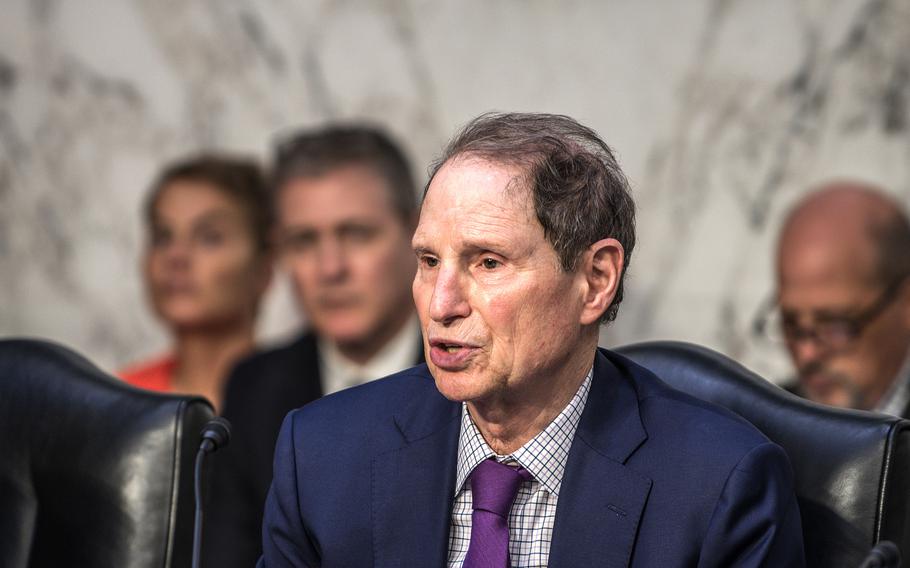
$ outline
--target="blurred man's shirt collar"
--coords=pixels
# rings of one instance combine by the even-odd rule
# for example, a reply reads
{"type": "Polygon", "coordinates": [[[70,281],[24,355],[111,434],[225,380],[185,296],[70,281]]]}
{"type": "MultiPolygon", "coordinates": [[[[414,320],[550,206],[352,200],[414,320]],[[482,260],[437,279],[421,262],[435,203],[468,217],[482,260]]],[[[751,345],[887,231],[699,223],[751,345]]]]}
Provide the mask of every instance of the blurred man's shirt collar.
{"type": "Polygon", "coordinates": [[[419,321],[415,313],[404,327],[366,364],[361,365],[347,359],[333,342],[319,338],[318,345],[322,377],[325,395],[383,377],[413,366],[418,359],[423,344],[417,340],[420,336],[419,321]]]}
{"type": "Polygon", "coordinates": [[[905,410],[910,402],[910,350],[909,348],[901,369],[889,388],[875,407],[874,411],[900,417],[904,415],[905,410]]]}

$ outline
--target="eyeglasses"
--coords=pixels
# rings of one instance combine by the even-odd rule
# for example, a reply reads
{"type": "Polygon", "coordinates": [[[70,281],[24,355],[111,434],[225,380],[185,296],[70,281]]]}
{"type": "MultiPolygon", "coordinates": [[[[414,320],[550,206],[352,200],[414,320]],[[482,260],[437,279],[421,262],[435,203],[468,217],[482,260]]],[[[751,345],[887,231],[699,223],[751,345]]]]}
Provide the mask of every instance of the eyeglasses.
{"type": "Polygon", "coordinates": [[[890,284],[871,305],[861,312],[852,315],[844,314],[822,313],[815,316],[815,323],[810,326],[801,326],[795,314],[782,312],[774,297],[766,301],[753,323],[753,334],[772,343],[781,344],[793,344],[800,341],[809,340],[830,351],[844,350],[860,337],[867,327],[894,301],[906,278],[900,278],[890,284]]]}

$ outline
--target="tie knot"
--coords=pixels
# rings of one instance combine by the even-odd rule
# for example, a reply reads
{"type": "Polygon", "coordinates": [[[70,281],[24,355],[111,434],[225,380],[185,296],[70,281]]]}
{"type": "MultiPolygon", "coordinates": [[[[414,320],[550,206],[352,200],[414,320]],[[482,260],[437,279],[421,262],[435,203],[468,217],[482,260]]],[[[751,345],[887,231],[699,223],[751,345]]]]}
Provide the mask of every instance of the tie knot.
{"type": "Polygon", "coordinates": [[[532,478],[529,472],[523,468],[515,468],[500,463],[488,458],[476,466],[471,475],[471,483],[473,506],[474,510],[485,510],[506,519],[522,482],[532,478]]]}

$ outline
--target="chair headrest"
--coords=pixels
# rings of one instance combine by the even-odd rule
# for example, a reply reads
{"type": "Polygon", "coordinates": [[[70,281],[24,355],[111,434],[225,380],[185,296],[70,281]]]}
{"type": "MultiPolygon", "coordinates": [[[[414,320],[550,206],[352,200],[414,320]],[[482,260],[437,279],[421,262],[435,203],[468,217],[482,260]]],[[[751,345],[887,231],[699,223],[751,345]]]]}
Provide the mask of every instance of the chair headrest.
{"type": "Polygon", "coordinates": [[[902,543],[901,549],[910,552],[910,503],[910,484],[905,473],[910,470],[910,422],[896,417],[855,410],[839,409],[805,400],[765,380],[729,358],[704,347],[682,342],[656,341],[619,347],[616,351],[650,370],[668,384],[701,399],[723,406],[745,418],[786,451],[794,469],[797,495],[800,503],[807,554],[810,565],[857,566],[873,543],[883,538],[902,543]],[[811,563],[811,555],[824,548],[828,549],[825,558],[811,563]]]}
{"type": "Polygon", "coordinates": [[[199,431],[212,414],[211,405],[202,398],[154,393],[134,388],[101,372],[84,358],[59,345],[37,340],[0,340],[0,457],[0,566],[53,565],[56,560],[47,555],[68,554],[68,565],[142,565],[137,558],[159,558],[174,547],[178,489],[186,483],[179,474],[184,453],[199,445],[199,431]]]}

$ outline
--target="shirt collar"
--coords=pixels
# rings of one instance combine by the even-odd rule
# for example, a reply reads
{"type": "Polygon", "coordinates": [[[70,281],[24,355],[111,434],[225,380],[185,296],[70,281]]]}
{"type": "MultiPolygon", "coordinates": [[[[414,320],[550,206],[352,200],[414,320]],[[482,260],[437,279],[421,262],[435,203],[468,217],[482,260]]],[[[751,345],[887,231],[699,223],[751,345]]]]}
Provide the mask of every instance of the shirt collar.
{"type": "Polygon", "coordinates": [[[345,357],[334,343],[320,337],[318,341],[318,346],[323,379],[326,386],[326,394],[389,375],[414,365],[418,358],[422,345],[419,341],[419,324],[416,314],[413,314],[408,321],[396,335],[380,349],[378,353],[363,365],[354,362],[345,357]]]}
{"type": "Polygon", "coordinates": [[[579,388],[568,404],[548,426],[520,448],[507,456],[499,456],[493,452],[474,423],[465,403],[462,403],[461,424],[458,449],[455,493],[460,492],[469,475],[478,464],[487,459],[492,457],[501,462],[515,461],[531,473],[534,478],[549,492],[558,496],[570,449],[589,391],[593,373],[593,366],[579,388]]]}
{"type": "Polygon", "coordinates": [[[884,395],[880,400],[873,410],[894,416],[902,416],[910,400],[910,352],[909,350],[902,365],[901,369],[884,395]]]}

